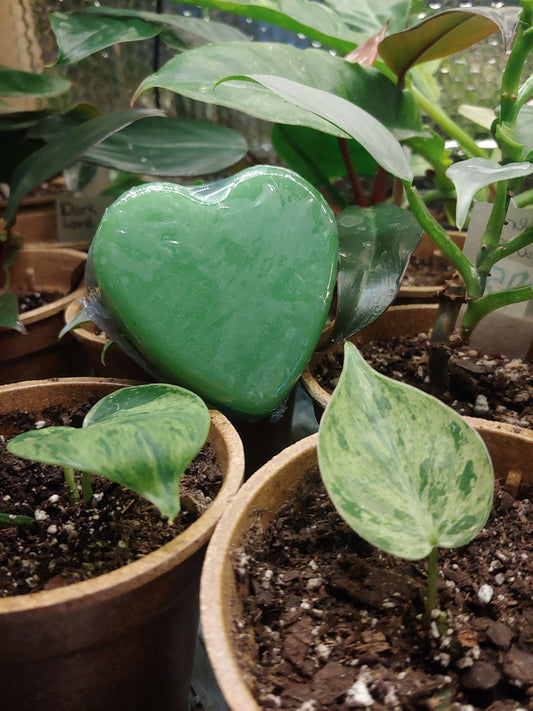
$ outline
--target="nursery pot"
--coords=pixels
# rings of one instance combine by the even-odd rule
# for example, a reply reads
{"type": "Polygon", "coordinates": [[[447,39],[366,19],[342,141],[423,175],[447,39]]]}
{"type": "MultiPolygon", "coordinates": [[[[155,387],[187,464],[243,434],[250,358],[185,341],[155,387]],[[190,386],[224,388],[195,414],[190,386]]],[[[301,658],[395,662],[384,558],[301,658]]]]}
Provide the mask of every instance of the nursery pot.
{"type": "MultiPolygon", "coordinates": [[[[203,634],[208,654],[221,691],[232,711],[257,711],[261,708],[252,693],[250,676],[237,651],[236,635],[249,633],[237,625],[236,620],[240,619],[243,605],[243,592],[233,568],[231,554],[240,548],[245,537],[251,530],[261,532],[275,516],[290,494],[310,467],[317,464],[317,447],[318,435],[314,434],[294,444],[268,462],[245,483],[222,518],[208,547],[201,583],[201,614],[203,634]]],[[[533,436],[528,431],[502,424],[467,418],[484,440],[492,457],[496,476],[505,481],[521,472],[526,482],[533,483],[533,475],[530,465],[533,455],[533,436]]],[[[279,600],[279,607],[283,607],[285,601],[279,600]]]]}
{"type": "Polygon", "coordinates": [[[87,255],[83,252],[70,249],[52,249],[29,247],[18,250],[13,264],[10,269],[10,289],[19,295],[32,291],[58,292],[63,295],[54,301],[21,314],[20,319],[27,331],[26,335],[10,330],[0,330],[0,380],[2,384],[23,380],[57,376],[68,374],[79,356],[84,357],[81,349],[71,337],[58,342],[58,336],[63,324],[63,311],[67,303],[80,296],[83,291],[81,272],[87,255]]]}
{"type": "MultiPolygon", "coordinates": [[[[197,631],[199,579],[207,542],[216,523],[242,482],[244,466],[242,445],[233,427],[218,411],[211,411],[210,442],[224,475],[223,485],[212,504],[189,528],[161,548],[123,567],[95,578],[60,588],[0,599],[0,635],[3,641],[0,653],[0,681],[4,708],[27,711],[186,711],[197,631]]],[[[0,414],[19,409],[37,413],[48,404],[71,406],[92,396],[101,397],[132,382],[91,378],[67,378],[50,381],[26,382],[0,387],[0,414]]]]}

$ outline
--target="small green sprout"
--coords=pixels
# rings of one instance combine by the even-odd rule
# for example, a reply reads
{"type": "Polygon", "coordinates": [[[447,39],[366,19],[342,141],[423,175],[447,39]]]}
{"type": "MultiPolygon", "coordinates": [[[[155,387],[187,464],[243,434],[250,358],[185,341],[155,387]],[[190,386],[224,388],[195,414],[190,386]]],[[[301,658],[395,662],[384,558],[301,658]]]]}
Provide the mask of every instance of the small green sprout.
{"type": "Polygon", "coordinates": [[[378,374],[369,366],[351,343],[345,343],[344,367],[339,382],[321,420],[318,447],[319,466],[325,486],[338,512],[361,537],[388,553],[410,560],[428,557],[428,586],[426,608],[426,621],[437,604],[437,585],[438,575],[437,552],[439,547],[451,548],[467,544],[484,526],[491,508],[494,482],[492,463],[482,439],[458,414],[435,398],[417,389],[378,374]]]}
{"type": "Polygon", "coordinates": [[[150,384],[119,389],[98,402],[85,416],[82,428],[62,427],[49,427],[20,434],[9,442],[7,448],[12,454],[32,460],[63,467],[71,503],[77,503],[80,499],[74,471],[82,471],[82,497],[84,502],[92,501],[91,473],[98,474],[127,487],[147,499],[158,507],[162,514],[173,520],[180,511],[179,486],[181,475],[206,441],[210,426],[209,409],[197,395],[180,387],[166,384],[150,384]]]}

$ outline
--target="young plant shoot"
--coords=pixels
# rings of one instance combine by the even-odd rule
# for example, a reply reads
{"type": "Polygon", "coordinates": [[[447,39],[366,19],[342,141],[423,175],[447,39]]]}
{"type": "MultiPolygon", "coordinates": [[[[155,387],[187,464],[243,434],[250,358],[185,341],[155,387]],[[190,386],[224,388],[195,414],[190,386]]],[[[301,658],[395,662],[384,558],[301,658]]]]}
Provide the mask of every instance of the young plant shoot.
{"type": "Polygon", "coordinates": [[[162,384],[150,384],[119,389],[98,402],[85,416],[82,428],[59,426],[26,432],[17,436],[10,441],[7,448],[12,454],[32,460],[63,467],[72,505],[80,501],[74,471],[82,472],[82,497],[85,502],[92,501],[91,473],[96,473],[129,488],[156,505],[162,514],[173,520],[180,511],[179,488],[181,475],[206,441],[210,426],[209,410],[202,400],[193,393],[177,386],[162,384]]]}
{"type": "Polygon", "coordinates": [[[428,557],[426,622],[437,605],[437,552],[439,547],[456,547],[468,543],[483,527],[491,509],[494,481],[492,463],[482,439],[458,414],[430,395],[377,373],[369,366],[351,343],[346,343],[342,375],[320,422],[318,449],[319,467],[326,488],[338,512],[361,537],[388,553],[410,560],[428,557]]]}

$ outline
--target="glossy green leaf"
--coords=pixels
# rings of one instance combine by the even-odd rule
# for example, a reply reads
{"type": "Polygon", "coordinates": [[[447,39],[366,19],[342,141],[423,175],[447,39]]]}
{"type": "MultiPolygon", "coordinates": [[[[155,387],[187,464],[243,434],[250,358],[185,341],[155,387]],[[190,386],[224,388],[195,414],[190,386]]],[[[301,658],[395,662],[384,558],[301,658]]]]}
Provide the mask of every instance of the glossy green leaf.
{"type": "Polygon", "coordinates": [[[206,441],[210,426],[209,411],[201,399],[192,392],[176,386],[164,384],[151,384],[120,389],[99,401],[87,414],[81,429],[66,427],[51,427],[24,433],[9,441],[8,448],[12,454],[48,464],[67,466],[82,472],[97,473],[131,489],[156,505],[163,514],[173,520],[179,511],[179,484],[182,473],[206,441]]]}
{"type": "Polygon", "coordinates": [[[208,42],[243,41],[247,39],[240,31],[227,24],[214,21],[207,22],[199,18],[139,11],[131,9],[115,8],[89,7],[72,13],[51,13],[50,20],[59,48],[58,65],[73,63],[115,44],[150,39],[162,33],[162,37],[175,47],[194,46],[208,42]]]}
{"type": "Polygon", "coordinates": [[[63,327],[59,333],[58,337],[59,339],[63,338],[66,334],[74,330],[80,326],[91,322],[91,320],[87,313],[86,309],[83,306],[74,317],[67,323],[63,327]]]}
{"type": "Polygon", "coordinates": [[[44,74],[38,74],[12,69],[4,65],[0,64],[0,96],[5,97],[25,97],[29,96],[48,97],[57,96],[67,91],[71,85],[69,81],[60,77],[44,74]]]}
{"type": "Polygon", "coordinates": [[[396,32],[404,29],[408,23],[411,7],[411,0],[358,0],[354,2],[350,0],[325,0],[324,4],[328,7],[352,29],[359,35],[358,44],[362,43],[371,36],[377,33],[388,23],[388,32],[396,32]]]}
{"type": "Polygon", "coordinates": [[[400,144],[388,130],[370,114],[345,99],[299,83],[279,77],[266,75],[249,75],[249,79],[257,82],[269,89],[285,100],[305,110],[324,121],[324,125],[328,124],[359,142],[385,170],[402,180],[412,181],[412,173],[409,163],[400,144]]]}
{"type": "Polygon", "coordinates": [[[162,117],[149,117],[124,128],[84,154],[82,159],[99,165],[134,173],[158,176],[199,176],[217,172],[235,164],[246,155],[247,147],[245,139],[236,131],[226,127],[197,121],[162,117]]]}
{"type": "Polygon", "coordinates": [[[458,108],[458,113],[473,122],[487,130],[491,129],[492,124],[496,117],[495,112],[490,108],[465,104],[461,104],[458,108]]]}
{"type": "Polygon", "coordinates": [[[155,73],[145,79],[137,90],[135,99],[145,90],[157,87],[164,88],[196,100],[232,108],[271,122],[295,125],[303,125],[330,133],[338,133],[329,124],[286,102],[259,85],[234,81],[217,84],[229,75],[273,74],[321,89],[348,99],[389,125],[416,131],[422,127],[419,112],[411,96],[403,93],[388,79],[376,69],[351,64],[326,52],[313,49],[302,50],[285,44],[257,42],[253,43],[233,42],[201,47],[176,56],[155,73]]]}
{"type": "Polygon", "coordinates": [[[494,484],[493,470],[489,455],[481,438],[458,414],[430,395],[377,373],[369,366],[351,343],[346,343],[343,372],[320,423],[318,450],[320,471],[327,490],[338,512],[360,536],[389,553],[408,559],[427,557],[434,547],[457,547],[470,541],[483,527],[490,511],[494,484]]]}
{"type": "Polygon", "coordinates": [[[410,68],[418,64],[444,57],[461,51],[500,30],[506,46],[511,44],[516,29],[520,8],[514,7],[500,8],[478,7],[444,11],[432,16],[415,26],[387,37],[380,43],[380,55],[387,65],[399,78],[403,77],[410,68]]]}
{"type": "Polygon", "coordinates": [[[524,105],[520,111],[517,118],[516,131],[516,137],[518,142],[524,145],[525,159],[529,161],[533,161],[533,106],[529,105],[524,105]]]}
{"type": "Polygon", "coordinates": [[[318,41],[336,50],[342,54],[346,54],[371,34],[366,26],[351,29],[341,18],[338,13],[321,3],[313,3],[303,0],[200,0],[194,4],[207,8],[217,9],[253,19],[263,21],[305,36],[311,40],[318,41]]]}
{"type": "Polygon", "coordinates": [[[0,328],[12,329],[24,334],[26,333],[26,329],[19,320],[18,315],[18,300],[16,295],[11,292],[6,292],[0,295],[0,328]]]}
{"type": "Polygon", "coordinates": [[[161,115],[161,111],[151,110],[131,110],[110,113],[86,122],[65,133],[33,153],[21,163],[13,173],[9,198],[4,219],[8,228],[14,223],[16,210],[19,203],[30,190],[62,170],[81,157],[87,150],[130,123],[151,115],[161,115]]]}
{"type": "Polygon", "coordinates": [[[390,305],[397,293],[406,267],[410,257],[420,241],[422,229],[411,213],[393,205],[382,203],[369,208],[350,206],[337,216],[339,239],[339,271],[338,275],[337,312],[334,329],[330,339],[331,344],[342,342],[372,322],[390,305]]]}
{"type": "Polygon", "coordinates": [[[479,158],[474,158],[456,163],[449,167],[446,173],[455,186],[457,194],[456,223],[458,230],[462,228],[466,221],[469,208],[475,193],[482,188],[499,181],[525,177],[533,172],[533,163],[526,162],[520,163],[509,163],[503,166],[491,160],[479,158]]]}
{"type": "MultiPolygon", "coordinates": [[[[278,156],[290,167],[314,185],[328,184],[329,180],[346,176],[347,170],[339,149],[338,137],[310,128],[301,126],[279,125],[274,125],[271,136],[273,146],[278,156]]],[[[359,176],[375,176],[377,165],[375,161],[365,149],[355,141],[347,140],[348,148],[352,164],[359,176]]]]}

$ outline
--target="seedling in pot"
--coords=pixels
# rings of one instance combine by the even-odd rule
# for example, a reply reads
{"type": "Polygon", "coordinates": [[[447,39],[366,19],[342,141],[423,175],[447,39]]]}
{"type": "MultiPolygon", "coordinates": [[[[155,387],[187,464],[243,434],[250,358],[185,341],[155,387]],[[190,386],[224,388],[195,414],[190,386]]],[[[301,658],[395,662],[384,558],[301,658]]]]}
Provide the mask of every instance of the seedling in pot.
{"type": "MultiPolygon", "coordinates": [[[[210,426],[209,410],[202,400],[193,393],[177,386],[162,384],[152,384],[122,388],[103,398],[85,416],[82,428],[52,427],[27,432],[14,437],[6,446],[12,454],[32,460],[63,467],[72,505],[79,501],[79,493],[74,471],[82,472],[82,497],[84,502],[92,501],[91,473],[96,473],[129,488],[156,505],[162,514],[173,520],[180,511],[179,488],[181,475],[206,441],[210,426]]],[[[9,517],[3,524],[20,525],[9,517]]]]}
{"type": "Polygon", "coordinates": [[[482,439],[459,415],[431,395],[377,373],[369,366],[351,343],[346,343],[344,365],[340,379],[320,423],[318,449],[319,467],[326,488],[338,512],[361,537],[388,553],[407,559],[428,558],[427,597],[425,619],[429,622],[432,610],[437,607],[438,547],[452,548],[466,544],[483,528],[491,509],[494,481],[492,463],[482,439]]]}

